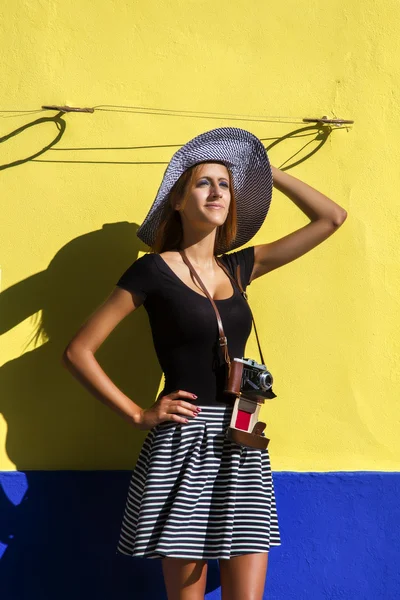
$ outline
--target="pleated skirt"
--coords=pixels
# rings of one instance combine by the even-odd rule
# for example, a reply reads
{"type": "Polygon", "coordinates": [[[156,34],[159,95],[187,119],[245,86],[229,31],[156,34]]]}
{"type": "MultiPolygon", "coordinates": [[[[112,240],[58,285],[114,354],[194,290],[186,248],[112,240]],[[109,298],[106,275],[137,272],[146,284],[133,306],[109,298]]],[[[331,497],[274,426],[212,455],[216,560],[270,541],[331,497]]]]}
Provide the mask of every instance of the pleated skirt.
{"type": "Polygon", "coordinates": [[[225,438],[225,432],[231,421],[232,405],[219,404],[211,406],[199,405],[203,410],[186,424],[164,422],[150,430],[144,442],[131,478],[116,552],[131,556],[153,558],[171,557],[193,559],[225,559],[247,553],[268,552],[271,546],[277,546],[281,544],[273,480],[268,451],[241,447],[225,438]]]}

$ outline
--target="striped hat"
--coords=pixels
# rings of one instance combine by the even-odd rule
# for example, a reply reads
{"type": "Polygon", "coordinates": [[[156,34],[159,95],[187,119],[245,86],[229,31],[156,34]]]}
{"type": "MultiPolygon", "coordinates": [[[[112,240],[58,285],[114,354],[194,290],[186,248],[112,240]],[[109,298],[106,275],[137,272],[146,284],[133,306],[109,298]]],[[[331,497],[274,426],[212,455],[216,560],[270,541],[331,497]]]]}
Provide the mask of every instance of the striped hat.
{"type": "Polygon", "coordinates": [[[224,127],[211,130],[201,134],[189,141],[173,155],[167,167],[155,199],[146,217],[137,231],[137,235],[148,247],[153,245],[162,216],[162,210],[174,185],[185,170],[194,165],[206,161],[216,161],[224,163],[231,174],[237,209],[237,234],[235,239],[229,247],[221,247],[217,249],[219,254],[239,247],[245,244],[256,234],[266,217],[271,202],[273,183],[271,167],[265,148],[259,139],[251,133],[240,128],[224,127]]]}

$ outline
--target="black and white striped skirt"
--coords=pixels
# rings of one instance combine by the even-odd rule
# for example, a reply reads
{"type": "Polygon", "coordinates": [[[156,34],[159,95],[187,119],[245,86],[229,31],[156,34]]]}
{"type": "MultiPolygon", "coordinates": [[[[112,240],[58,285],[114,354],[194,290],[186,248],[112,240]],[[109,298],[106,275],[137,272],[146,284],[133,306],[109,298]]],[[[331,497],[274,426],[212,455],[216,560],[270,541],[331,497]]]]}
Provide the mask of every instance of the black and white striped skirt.
{"type": "Polygon", "coordinates": [[[241,447],[225,438],[225,429],[230,424],[232,405],[219,404],[211,406],[200,406],[203,410],[186,424],[164,422],[150,430],[145,440],[131,478],[117,549],[119,553],[138,557],[157,558],[170,557],[196,559],[225,559],[242,554],[269,551],[270,547],[280,545],[280,537],[273,482],[268,451],[241,447]]]}

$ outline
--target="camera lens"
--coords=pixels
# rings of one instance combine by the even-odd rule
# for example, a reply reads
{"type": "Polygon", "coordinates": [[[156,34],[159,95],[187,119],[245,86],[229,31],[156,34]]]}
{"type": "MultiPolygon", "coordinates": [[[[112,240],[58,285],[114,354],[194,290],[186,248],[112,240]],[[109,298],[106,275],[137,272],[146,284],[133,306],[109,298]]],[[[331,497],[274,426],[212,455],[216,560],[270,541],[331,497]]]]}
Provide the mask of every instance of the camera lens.
{"type": "Polygon", "coordinates": [[[270,372],[267,371],[262,373],[259,376],[259,382],[261,389],[265,391],[269,390],[272,386],[273,380],[272,376],[270,372]]]}

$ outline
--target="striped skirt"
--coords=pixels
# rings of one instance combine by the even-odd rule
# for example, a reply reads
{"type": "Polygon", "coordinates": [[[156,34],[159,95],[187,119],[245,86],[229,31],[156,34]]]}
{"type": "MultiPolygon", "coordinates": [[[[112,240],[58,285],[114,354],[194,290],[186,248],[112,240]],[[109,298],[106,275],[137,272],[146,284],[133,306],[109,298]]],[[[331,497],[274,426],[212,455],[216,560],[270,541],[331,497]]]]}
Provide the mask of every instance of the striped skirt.
{"type": "Polygon", "coordinates": [[[155,558],[171,557],[194,559],[225,559],[247,553],[268,552],[271,546],[281,545],[273,482],[268,451],[240,447],[225,437],[225,429],[229,426],[232,412],[232,405],[219,404],[211,406],[201,406],[202,412],[185,424],[164,422],[150,430],[144,442],[131,478],[116,553],[140,557],[155,558]]]}

